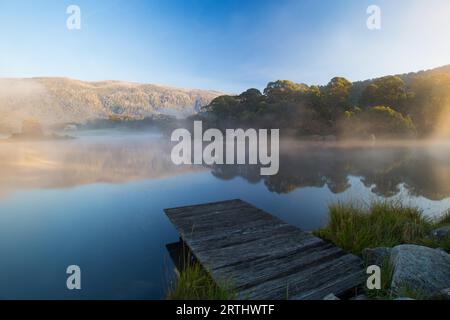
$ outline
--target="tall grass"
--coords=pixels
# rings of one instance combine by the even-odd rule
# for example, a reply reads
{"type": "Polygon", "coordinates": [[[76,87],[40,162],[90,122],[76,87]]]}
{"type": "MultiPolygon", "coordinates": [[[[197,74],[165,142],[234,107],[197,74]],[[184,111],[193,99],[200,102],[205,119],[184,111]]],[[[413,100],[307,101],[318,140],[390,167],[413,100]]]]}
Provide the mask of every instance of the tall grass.
{"type": "Polygon", "coordinates": [[[439,226],[446,226],[450,225],[450,210],[449,210],[440,217],[436,220],[436,225],[439,226]]]}
{"type": "Polygon", "coordinates": [[[378,290],[370,290],[366,288],[365,292],[368,297],[372,299],[381,300],[390,300],[395,298],[392,292],[391,288],[391,284],[393,275],[394,267],[390,262],[389,258],[385,258],[383,262],[382,262],[380,266],[381,272],[381,288],[378,290]]]}
{"type": "MultiPolygon", "coordinates": [[[[431,236],[432,230],[443,226],[450,225],[450,211],[436,219],[427,218],[420,209],[404,205],[400,202],[384,201],[378,201],[367,205],[351,202],[333,204],[329,206],[329,221],[325,227],[315,232],[316,235],[332,242],[347,251],[360,255],[365,248],[386,247],[392,247],[402,244],[416,244],[436,248],[438,247],[450,252],[450,235],[441,240],[431,236]]],[[[393,267],[387,257],[381,266],[381,290],[366,290],[367,297],[374,299],[393,299],[399,296],[405,296],[420,299],[430,298],[418,291],[402,287],[398,294],[394,295],[390,289],[393,267]]]]}
{"type": "Polygon", "coordinates": [[[421,210],[417,208],[405,206],[399,202],[382,201],[384,202],[374,202],[369,205],[364,205],[352,203],[340,203],[334,204],[329,207],[329,221],[326,227],[315,232],[316,235],[332,242],[345,250],[358,255],[366,248],[383,247],[391,247],[402,244],[412,244],[427,245],[433,247],[440,247],[446,250],[450,250],[448,238],[441,241],[429,238],[432,229],[447,223],[450,218],[449,213],[438,221],[434,221],[424,216],[421,210]]]}
{"type": "Polygon", "coordinates": [[[198,262],[190,262],[185,265],[184,270],[178,273],[175,281],[171,284],[167,294],[167,299],[172,300],[232,300],[235,298],[235,294],[230,284],[224,281],[220,283],[215,283],[209,275],[198,262]]]}

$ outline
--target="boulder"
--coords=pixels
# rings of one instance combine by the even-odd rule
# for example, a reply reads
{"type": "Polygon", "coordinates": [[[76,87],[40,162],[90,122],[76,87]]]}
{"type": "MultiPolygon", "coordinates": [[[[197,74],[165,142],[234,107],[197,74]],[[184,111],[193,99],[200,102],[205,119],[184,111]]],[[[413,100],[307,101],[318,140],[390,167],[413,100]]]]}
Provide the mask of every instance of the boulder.
{"type": "Polygon", "coordinates": [[[390,261],[393,267],[393,272],[391,288],[394,293],[401,294],[401,289],[406,289],[416,291],[431,297],[437,294],[445,288],[450,287],[450,255],[442,251],[426,247],[415,245],[398,245],[391,250],[390,261]]]}
{"type": "Polygon", "coordinates": [[[362,251],[362,256],[363,260],[368,266],[373,265],[381,266],[387,259],[389,259],[392,248],[384,247],[380,247],[376,248],[367,248],[362,251]]]}
{"type": "Polygon", "coordinates": [[[445,226],[440,228],[439,228],[432,231],[432,236],[436,238],[441,240],[449,236],[450,236],[450,226],[445,226]]]}

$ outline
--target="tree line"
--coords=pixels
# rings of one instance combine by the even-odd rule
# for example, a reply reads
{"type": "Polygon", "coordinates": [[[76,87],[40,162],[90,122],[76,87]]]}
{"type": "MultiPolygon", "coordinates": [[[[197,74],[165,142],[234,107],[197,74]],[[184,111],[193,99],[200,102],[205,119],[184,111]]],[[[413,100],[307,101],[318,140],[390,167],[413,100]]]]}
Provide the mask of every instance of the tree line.
{"type": "Polygon", "coordinates": [[[238,95],[226,95],[217,97],[194,118],[206,121],[212,126],[221,127],[230,126],[280,128],[300,136],[317,135],[331,135],[356,138],[379,137],[427,137],[433,133],[440,118],[450,107],[450,65],[436,69],[401,75],[395,75],[353,83],[342,77],[334,77],[327,85],[321,86],[309,85],[286,80],[271,81],[263,91],[252,88],[238,95]]]}

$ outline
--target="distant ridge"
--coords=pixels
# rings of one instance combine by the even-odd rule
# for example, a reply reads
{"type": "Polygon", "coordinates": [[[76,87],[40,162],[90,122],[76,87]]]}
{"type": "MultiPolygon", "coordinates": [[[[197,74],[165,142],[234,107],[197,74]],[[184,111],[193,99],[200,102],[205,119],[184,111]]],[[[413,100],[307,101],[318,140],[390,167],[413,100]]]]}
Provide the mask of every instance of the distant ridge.
{"type": "Polygon", "coordinates": [[[90,82],[64,78],[29,78],[25,79],[0,79],[0,132],[14,132],[19,130],[23,120],[31,118],[40,122],[45,126],[66,123],[85,123],[89,121],[114,117],[121,117],[129,119],[140,119],[157,114],[171,114],[181,116],[193,114],[216,97],[223,94],[215,91],[175,88],[161,85],[143,84],[120,81],[106,81],[90,82]]]}

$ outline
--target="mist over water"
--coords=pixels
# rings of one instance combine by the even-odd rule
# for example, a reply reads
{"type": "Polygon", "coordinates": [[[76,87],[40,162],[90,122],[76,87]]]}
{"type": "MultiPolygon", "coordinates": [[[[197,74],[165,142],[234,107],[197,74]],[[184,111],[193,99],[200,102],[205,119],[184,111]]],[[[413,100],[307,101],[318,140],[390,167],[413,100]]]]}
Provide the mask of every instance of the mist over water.
{"type": "Polygon", "coordinates": [[[261,176],[258,165],[182,165],[178,166],[173,164],[170,156],[173,145],[166,136],[153,133],[128,133],[103,130],[78,132],[76,139],[59,141],[16,141],[0,140],[0,194],[31,189],[65,189],[97,183],[122,184],[145,180],[163,179],[188,173],[209,172],[218,179],[228,180],[234,177],[240,177],[251,182],[263,182],[268,191],[283,194],[305,187],[327,187],[337,194],[347,191],[349,176],[359,177],[369,191],[378,196],[388,197],[396,195],[402,186],[409,191],[411,196],[423,197],[432,200],[440,200],[450,197],[450,140],[417,140],[316,142],[312,142],[284,139],[280,140],[280,172],[273,176],[261,176]]]}
{"type": "Polygon", "coordinates": [[[114,183],[118,184],[148,179],[156,179],[181,174],[201,169],[186,166],[178,167],[172,164],[170,157],[170,146],[160,140],[159,135],[143,134],[136,134],[132,136],[121,134],[116,135],[112,132],[103,132],[103,134],[87,136],[83,135],[73,140],[38,142],[40,141],[28,141],[0,143],[0,195],[9,191],[40,188],[51,189],[68,188],[97,183],[114,183]]]}
{"type": "Polygon", "coordinates": [[[97,298],[152,299],[164,297],[167,278],[171,276],[173,267],[164,245],[178,240],[178,234],[163,213],[164,208],[237,198],[247,201],[305,230],[317,229],[326,222],[328,203],[353,200],[367,203],[376,199],[398,199],[408,204],[420,206],[428,216],[436,216],[450,208],[450,143],[443,141],[393,141],[324,143],[282,140],[280,147],[280,170],[276,176],[260,176],[260,167],[247,165],[222,166],[176,166],[171,162],[169,138],[162,135],[99,131],[77,133],[77,139],[62,141],[0,141],[0,255],[2,263],[0,298],[97,298]],[[83,270],[83,291],[75,295],[65,289],[65,267],[77,263],[83,270]]]}
{"type": "Polygon", "coordinates": [[[34,82],[30,79],[8,79],[0,78],[0,114],[3,115],[0,119],[0,132],[5,133],[18,132],[20,130],[22,122],[26,119],[34,118],[45,119],[44,124],[50,123],[58,120],[52,112],[45,112],[45,108],[32,108],[38,98],[45,104],[51,105],[50,97],[48,92],[43,86],[38,83],[34,82]]]}

